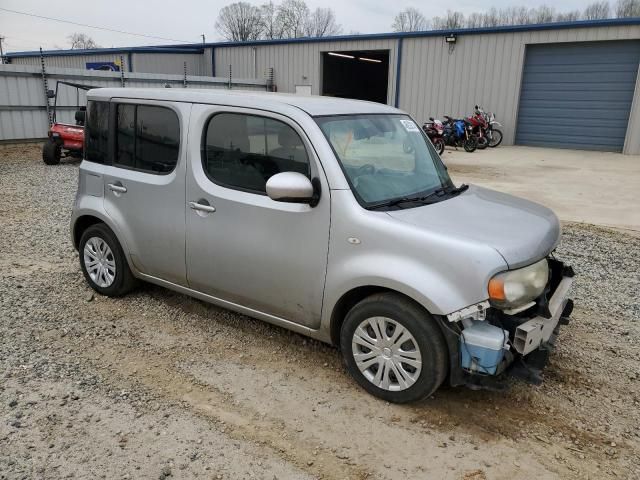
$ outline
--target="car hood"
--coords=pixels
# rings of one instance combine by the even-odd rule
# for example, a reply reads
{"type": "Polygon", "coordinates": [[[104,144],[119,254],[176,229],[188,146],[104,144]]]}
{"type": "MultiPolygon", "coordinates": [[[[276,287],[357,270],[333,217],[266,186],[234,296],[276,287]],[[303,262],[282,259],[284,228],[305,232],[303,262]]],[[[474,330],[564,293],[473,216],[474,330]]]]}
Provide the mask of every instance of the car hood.
{"type": "Polygon", "coordinates": [[[420,207],[386,212],[392,217],[438,234],[451,236],[488,245],[498,251],[511,269],[527,265],[548,255],[556,246],[560,237],[560,226],[557,216],[549,209],[536,203],[506,194],[472,185],[467,191],[455,197],[433,204],[420,207]]]}

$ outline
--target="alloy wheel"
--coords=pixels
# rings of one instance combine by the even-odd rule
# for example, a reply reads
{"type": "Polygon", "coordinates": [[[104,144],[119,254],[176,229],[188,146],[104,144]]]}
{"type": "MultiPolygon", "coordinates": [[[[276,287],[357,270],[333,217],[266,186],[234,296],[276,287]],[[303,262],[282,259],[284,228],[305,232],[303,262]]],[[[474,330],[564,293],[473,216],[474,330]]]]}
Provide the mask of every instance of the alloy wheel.
{"type": "Polygon", "coordinates": [[[393,319],[385,317],[372,317],[361,322],[354,332],[352,339],[352,350],[356,365],[365,378],[377,387],[389,391],[401,391],[409,388],[418,380],[422,367],[422,356],[416,340],[409,330],[393,319]]]}
{"type": "Polygon", "coordinates": [[[101,237],[92,237],[87,240],[84,247],[83,256],[84,265],[89,276],[94,283],[99,287],[106,288],[112,285],[115,279],[116,273],[116,265],[114,256],[108,244],[101,237]]]}

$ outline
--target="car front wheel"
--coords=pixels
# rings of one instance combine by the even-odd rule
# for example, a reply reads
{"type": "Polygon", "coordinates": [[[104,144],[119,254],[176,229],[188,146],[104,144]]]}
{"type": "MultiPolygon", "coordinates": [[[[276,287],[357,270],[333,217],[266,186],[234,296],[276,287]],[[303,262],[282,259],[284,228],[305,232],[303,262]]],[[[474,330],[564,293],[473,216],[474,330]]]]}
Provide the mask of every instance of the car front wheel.
{"type": "Polygon", "coordinates": [[[433,318],[420,306],[405,296],[395,293],[380,293],[366,298],[353,307],[347,315],[341,329],[341,349],[347,368],[356,381],[371,394],[388,401],[396,403],[404,403],[420,400],[430,395],[442,384],[448,371],[447,350],[444,338],[433,318]]]}

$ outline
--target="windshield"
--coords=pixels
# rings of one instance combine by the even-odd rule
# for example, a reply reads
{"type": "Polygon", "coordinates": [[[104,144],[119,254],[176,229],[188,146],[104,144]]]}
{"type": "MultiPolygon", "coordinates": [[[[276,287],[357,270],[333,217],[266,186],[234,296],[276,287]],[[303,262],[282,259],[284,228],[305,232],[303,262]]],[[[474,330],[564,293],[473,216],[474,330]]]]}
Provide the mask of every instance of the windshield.
{"type": "MultiPolygon", "coordinates": [[[[448,189],[453,187],[445,168],[436,152],[419,127],[407,115],[348,115],[321,117],[315,119],[331,145],[359,202],[366,207],[384,205],[391,201],[410,197],[425,196],[442,189],[448,189]]],[[[417,206],[408,202],[406,206],[417,206]]]]}

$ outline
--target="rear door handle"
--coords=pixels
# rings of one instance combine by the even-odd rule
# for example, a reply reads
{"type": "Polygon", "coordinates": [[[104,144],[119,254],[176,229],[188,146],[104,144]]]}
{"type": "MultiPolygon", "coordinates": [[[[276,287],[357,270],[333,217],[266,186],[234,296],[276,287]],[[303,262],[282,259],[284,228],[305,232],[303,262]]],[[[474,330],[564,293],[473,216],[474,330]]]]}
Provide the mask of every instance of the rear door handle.
{"type": "Polygon", "coordinates": [[[216,211],[215,207],[211,205],[199,203],[194,201],[190,201],[189,204],[190,208],[194,210],[210,213],[212,213],[216,211]]]}
{"type": "Polygon", "coordinates": [[[109,189],[112,191],[120,193],[126,193],[128,189],[121,184],[117,183],[118,184],[108,184],[109,189]]]}

